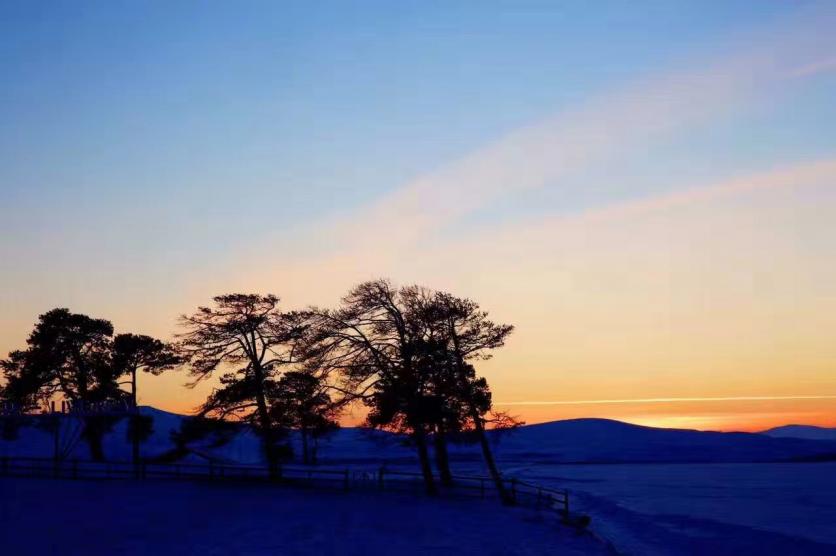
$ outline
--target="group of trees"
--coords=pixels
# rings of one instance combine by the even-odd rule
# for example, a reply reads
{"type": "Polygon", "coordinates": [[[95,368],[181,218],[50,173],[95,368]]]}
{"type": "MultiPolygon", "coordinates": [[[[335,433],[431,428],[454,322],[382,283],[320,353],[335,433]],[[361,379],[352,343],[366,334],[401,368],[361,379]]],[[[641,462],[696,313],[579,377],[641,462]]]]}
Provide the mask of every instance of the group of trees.
{"type": "MultiPolygon", "coordinates": [[[[300,431],[304,462],[315,463],[317,440],[335,429],[339,415],[348,404],[359,402],[368,407],[367,425],[405,434],[415,447],[428,493],[437,492],[430,452],[434,454],[438,478],[444,486],[453,483],[448,454],[448,442],[469,438],[479,443],[487,467],[503,500],[509,500],[485,433],[490,426],[511,427],[518,423],[506,415],[493,412],[489,383],[477,374],[474,363],[490,358],[492,350],[501,347],[514,327],[492,322],[475,302],[417,286],[397,287],[382,279],[356,285],[335,309],[312,308],[302,311],[282,311],[275,295],[235,294],[214,297],[213,304],[181,317],[182,330],[171,344],[145,336],[114,333],[110,322],[56,309],[41,316],[24,349],[12,352],[0,365],[6,381],[0,393],[4,401],[29,411],[57,395],[77,404],[126,399],[133,408],[137,402],[137,372],[159,373],[169,369],[186,368],[192,377],[189,387],[218,373],[219,383],[199,409],[199,415],[221,419],[237,418],[250,424],[261,436],[265,459],[272,476],[281,476],[281,438],[290,428],[300,431]],[[121,390],[121,384],[130,384],[130,391],[121,390]]],[[[93,458],[100,458],[103,425],[90,417],[86,435],[93,458]]]]}
{"type": "Polygon", "coordinates": [[[514,327],[492,323],[477,304],[469,300],[415,286],[397,288],[384,279],[361,284],[352,289],[337,309],[312,309],[311,333],[306,343],[305,360],[327,376],[336,375],[348,399],[361,398],[370,410],[367,420],[369,425],[408,434],[415,446],[428,492],[435,493],[436,489],[429,453],[430,438],[433,443],[440,479],[446,486],[452,483],[447,446],[449,438],[469,434],[475,435],[481,446],[486,465],[503,500],[509,500],[485,434],[486,423],[495,417],[504,425],[514,424],[507,416],[491,414],[491,393],[486,380],[476,375],[473,362],[489,358],[492,350],[502,346],[514,327]]]}
{"type": "MultiPolygon", "coordinates": [[[[79,410],[111,402],[136,403],[136,377],[139,370],[156,374],[179,365],[182,360],[171,346],[148,336],[131,334],[114,334],[114,327],[109,321],[71,312],[64,308],[52,310],[40,316],[38,322],[28,338],[26,349],[13,351],[0,364],[6,383],[0,391],[3,401],[25,412],[47,404],[54,396],[59,396],[79,410]],[[132,386],[130,391],[121,390],[120,386],[126,383],[132,386]]],[[[112,416],[87,414],[83,434],[89,445],[92,459],[103,460],[102,438],[114,422],[112,416]]],[[[130,430],[135,431],[134,455],[137,456],[140,426],[133,422],[130,430]]]]}

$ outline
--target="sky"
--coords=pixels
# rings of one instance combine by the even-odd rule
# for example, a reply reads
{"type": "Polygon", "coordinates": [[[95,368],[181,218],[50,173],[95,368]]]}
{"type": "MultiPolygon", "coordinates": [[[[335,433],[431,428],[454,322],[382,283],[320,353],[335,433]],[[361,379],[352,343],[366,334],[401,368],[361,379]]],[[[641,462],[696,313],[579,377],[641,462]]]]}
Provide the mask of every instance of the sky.
{"type": "MultiPolygon", "coordinates": [[[[473,298],[498,321],[516,325],[507,345],[478,369],[492,385],[495,405],[530,422],[597,415],[647,425],[726,430],[758,430],[789,422],[836,426],[836,33],[836,4],[829,2],[740,1],[548,2],[118,2],[20,2],[0,1],[0,354],[22,346],[38,315],[56,306],[112,320],[116,329],[172,338],[179,316],[227,291],[276,293],[286,309],[335,305],[354,283],[382,276],[401,284],[420,284],[473,298]]],[[[140,403],[187,412],[204,400],[213,383],[186,390],[184,373],[141,378],[140,403]]]]}

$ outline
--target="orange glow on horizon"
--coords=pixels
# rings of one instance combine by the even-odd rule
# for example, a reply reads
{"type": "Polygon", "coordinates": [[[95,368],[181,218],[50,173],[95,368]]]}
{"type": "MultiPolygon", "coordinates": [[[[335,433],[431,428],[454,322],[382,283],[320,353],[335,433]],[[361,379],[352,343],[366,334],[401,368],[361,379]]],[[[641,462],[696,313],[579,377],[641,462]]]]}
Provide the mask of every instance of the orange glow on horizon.
{"type": "MultiPolygon", "coordinates": [[[[782,397],[752,397],[727,399],[707,398],[701,400],[687,399],[669,399],[665,401],[597,400],[582,402],[565,402],[554,404],[523,405],[495,403],[495,409],[505,411],[529,424],[534,424],[559,420],[585,418],[606,418],[644,426],[667,428],[677,428],[731,432],[756,432],[788,424],[799,424],[826,427],[836,427],[836,396],[782,397]]],[[[362,426],[366,410],[360,405],[354,405],[341,418],[342,426],[362,426]]],[[[194,414],[195,406],[173,403],[158,408],[182,414],[194,414]]]]}

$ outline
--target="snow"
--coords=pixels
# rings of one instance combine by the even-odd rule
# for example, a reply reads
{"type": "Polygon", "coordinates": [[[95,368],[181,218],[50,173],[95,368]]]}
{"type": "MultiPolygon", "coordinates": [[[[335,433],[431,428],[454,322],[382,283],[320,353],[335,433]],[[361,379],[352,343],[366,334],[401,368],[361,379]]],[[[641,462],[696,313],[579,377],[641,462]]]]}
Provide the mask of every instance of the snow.
{"type": "MultiPolygon", "coordinates": [[[[504,473],[539,485],[570,489],[572,509],[592,516],[592,531],[613,542],[622,554],[651,555],[710,554],[714,555],[781,554],[836,554],[836,463],[788,463],[794,460],[823,458],[836,454],[836,441],[773,437],[769,434],[726,433],[644,427],[602,419],[578,419],[523,427],[511,434],[494,436],[497,458],[504,473]]],[[[91,498],[103,507],[110,507],[112,496],[125,499],[126,511],[175,550],[188,553],[188,548],[163,530],[166,521],[156,522],[158,512],[177,523],[180,515],[194,528],[204,519],[212,529],[193,532],[213,540],[200,545],[202,553],[228,553],[211,546],[227,546],[217,537],[226,525],[217,515],[227,515],[233,535],[247,530],[238,554],[254,554],[274,541],[283,554],[343,554],[340,541],[347,539],[370,552],[391,553],[408,545],[414,553],[446,553],[454,545],[481,546],[484,554],[537,554],[551,539],[529,530],[531,553],[504,543],[507,528],[508,541],[523,542],[519,527],[544,527],[553,532],[554,522],[536,514],[511,512],[486,502],[395,498],[391,493],[382,499],[356,493],[349,497],[326,493],[308,494],[292,491],[235,490],[231,487],[149,482],[144,487],[157,506],[148,506],[129,483],[49,483],[53,487],[30,487],[14,482],[11,499],[6,492],[12,484],[6,479],[1,484],[5,509],[13,502],[22,509],[5,526],[27,528],[27,512],[58,511],[72,513],[71,502],[89,510],[91,498]],[[257,540],[254,531],[267,523],[259,508],[267,508],[275,538],[257,540]],[[235,523],[225,506],[239,508],[248,500],[248,524],[235,523]],[[397,519],[409,524],[404,538],[395,538],[397,519]],[[481,545],[478,530],[493,540],[481,545]],[[47,488],[42,495],[26,489],[47,488]],[[283,530],[286,523],[295,533],[283,530]]],[[[378,467],[417,471],[414,452],[395,435],[346,427],[320,446],[321,464],[356,469],[378,467]]],[[[206,440],[191,447],[222,461],[258,464],[262,459],[259,438],[244,426],[229,444],[219,447],[206,440]]],[[[154,435],[141,448],[146,456],[158,455],[172,449],[171,432],[177,430],[182,417],[145,407],[142,413],[154,416],[154,435]]],[[[0,455],[51,457],[52,436],[29,426],[16,442],[0,442],[0,455]]],[[[451,447],[453,474],[486,474],[476,445],[451,447]]],[[[111,460],[128,460],[131,452],[122,421],[105,439],[105,452],[111,460]]],[[[137,545],[120,544],[120,553],[142,553],[140,540],[137,545]]],[[[87,459],[87,448],[82,441],[75,448],[71,457],[87,459]]],[[[107,542],[128,543],[115,537],[107,542]]]]}
{"type": "Polygon", "coordinates": [[[540,484],[565,487],[571,490],[574,509],[592,515],[594,530],[612,542],[622,554],[655,555],[708,554],[717,555],[773,554],[835,555],[836,549],[836,463],[760,463],[754,464],[550,465],[536,464],[506,468],[507,472],[540,484]]]}
{"type": "MultiPolygon", "coordinates": [[[[507,461],[536,461],[548,463],[748,462],[802,460],[820,457],[836,457],[836,440],[813,440],[805,438],[777,438],[767,434],[731,433],[646,427],[604,419],[575,419],[525,426],[513,432],[493,435],[497,458],[507,461]]],[[[343,428],[321,443],[319,457],[322,464],[408,464],[415,461],[415,452],[394,434],[357,428],[343,428]]],[[[190,445],[194,450],[221,461],[256,464],[263,461],[259,437],[243,425],[230,442],[222,446],[214,446],[212,438],[190,445]]],[[[177,430],[184,417],[144,406],[141,413],[154,417],[153,434],[141,447],[142,455],[149,457],[159,456],[173,448],[171,433],[177,430]]],[[[0,441],[0,456],[52,457],[53,441],[50,433],[28,426],[21,432],[19,440],[12,442],[0,441]]],[[[104,447],[108,460],[130,460],[131,448],[126,436],[127,421],[122,419],[105,438],[104,447]]],[[[451,445],[451,458],[464,462],[481,460],[477,445],[451,445]]],[[[89,457],[87,445],[80,441],[69,456],[83,460],[89,457]]],[[[71,418],[62,429],[62,438],[66,441],[74,434],[71,418]]],[[[291,434],[289,439],[297,455],[302,451],[297,435],[291,434]]]]}
{"type": "Polygon", "coordinates": [[[0,479],[0,525],[0,553],[19,556],[171,555],[334,555],[398,554],[402,556],[452,554],[471,556],[603,555],[610,553],[599,540],[558,525],[556,515],[518,508],[503,508],[494,501],[430,499],[383,493],[337,493],[302,491],[266,485],[228,485],[201,483],[111,481],[107,482],[0,479]]]}
{"type": "Polygon", "coordinates": [[[778,438],[799,438],[811,440],[825,440],[836,441],[836,428],[829,428],[805,425],[784,425],[786,426],[776,427],[762,432],[762,434],[778,438]]]}
{"type": "Polygon", "coordinates": [[[836,455],[836,442],[829,442],[791,438],[774,438],[759,434],[736,432],[719,432],[647,427],[604,419],[574,419],[526,426],[499,440],[497,451],[499,457],[510,460],[522,459],[553,463],[704,462],[733,462],[782,461],[826,455],[836,455]]]}

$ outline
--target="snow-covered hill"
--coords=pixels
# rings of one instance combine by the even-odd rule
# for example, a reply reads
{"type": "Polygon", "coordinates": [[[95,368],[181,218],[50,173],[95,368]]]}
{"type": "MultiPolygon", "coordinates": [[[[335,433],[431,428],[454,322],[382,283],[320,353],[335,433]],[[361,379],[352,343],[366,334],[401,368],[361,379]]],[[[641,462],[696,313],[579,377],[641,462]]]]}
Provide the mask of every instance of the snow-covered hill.
{"type": "MultiPolygon", "coordinates": [[[[728,433],[646,427],[605,419],[576,419],[524,426],[512,432],[491,433],[498,460],[550,463],[722,462],[765,462],[836,458],[836,440],[819,440],[777,437],[768,434],[728,433]]],[[[321,443],[319,457],[321,463],[383,464],[412,463],[415,457],[413,450],[397,435],[358,428],[343,428],[321,443]]],[[[189,444],[185,461],[204,461],[208,458],[220,461],[243,463],[261,463],[260,440],[252,430],[241,425],[224,444],[213,436],[189,444]]],[[[140,448],[144,457],[154,458],[171,454],[174,447],[172,433],[178,432],[183,416],[144,406],[142,413],[153,418],[153,434],[140,448]]],[[[55,439],[49,432],[35,427],[24,427],[14,441],[0,441],[0,456],[52,457],[55,439]]],[[[127,422],[123,420],[115,425],[104,441],[106,457],[114,461],[130,459],[131,447],[126,434],[127,422]]],[[[59,443],[73,457],[84,459],[88,456],[87,444],[77,439],[81,428],[69,418],[62,428],[59,443]]],[[[454,462],[479,461],[479,448],[471,443],[451,446],[451,457],[454,462]]],[[[297,435],[291,434],[288,440],[297,454],[301,452],[297,435]]]]}
{"type": "Polygon", "coordinates": [[[836,441],[836,428],[829,428],[806,425],[798,425],[792,424],[769,429],[760,433],[777,438],[799,438],[811,440],[825,440],[836,441]]]}
{"type": "Polygon", "coordinates": [[[787,438],[775,438],[759,434],[736,432],[718,432],[647,427],[604,419],[574,419],[526,426],[500,440],[498,448],[501,457],[552,462],[735,462],[779,461],[836,455],[836,442],[787,438]]]}

